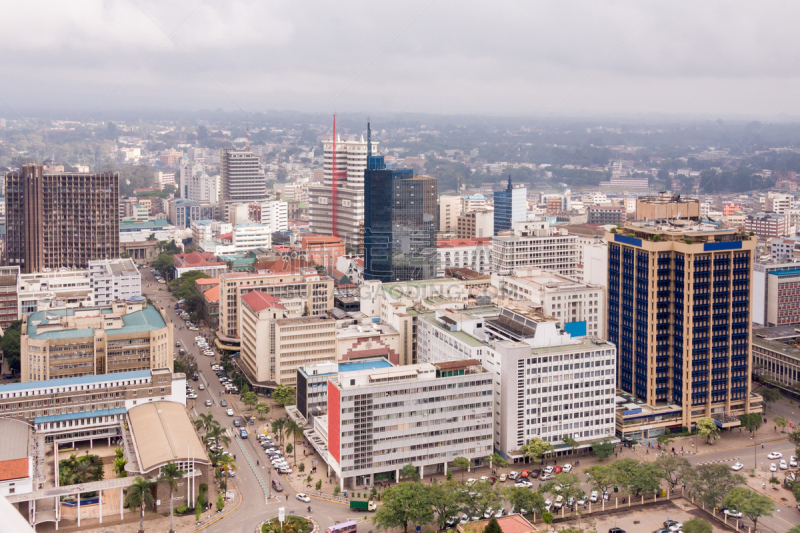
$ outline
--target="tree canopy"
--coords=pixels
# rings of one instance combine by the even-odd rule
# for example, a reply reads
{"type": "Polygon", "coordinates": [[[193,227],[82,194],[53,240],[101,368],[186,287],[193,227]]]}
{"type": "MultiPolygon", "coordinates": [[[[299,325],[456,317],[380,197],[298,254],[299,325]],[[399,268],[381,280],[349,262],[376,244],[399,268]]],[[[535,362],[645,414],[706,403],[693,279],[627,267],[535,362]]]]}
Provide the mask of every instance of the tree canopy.
{"type": "Polygon", "coordinates": [[[532,437],[529,442],[521,447],[521,450],[525,456],[529,457],[534,462],[540,462],[546,454],[554,452],[552,444],[538,437],[532,437]]]}
{"type": "Polygon", "coordinates": [[[754,530],[758,530],[757,523],[758,519],[763,516],[771,516],[775,508],[773,500],[769,497],[743,487],[735,487],[728,492],[723,501],[723,505],[738,510],[754,522],[754,530]]]}
{"type": "Polygon", "coordinates": [[[15,321],[3,332],[3,336],[0,340],[0,347],[12,373],[16,374],[20,372],[21,336],[22,321],[15,321]]]}

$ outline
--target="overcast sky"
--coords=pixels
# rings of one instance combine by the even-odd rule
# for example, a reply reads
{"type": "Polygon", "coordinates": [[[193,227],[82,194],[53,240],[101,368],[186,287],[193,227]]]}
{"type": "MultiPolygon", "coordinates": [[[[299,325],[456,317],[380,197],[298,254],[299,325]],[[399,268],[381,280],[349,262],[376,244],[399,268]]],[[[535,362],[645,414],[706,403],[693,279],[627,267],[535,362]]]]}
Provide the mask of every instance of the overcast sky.
{"type": "Polygon", "coordinates": [[[739,115],[767,120],[800,115],[800,31],[800,3],[757,1],[524,1],[404,0],[400,2],[360,1],[175,0],[5,1],[0,11],[3,22],[0,116],[12,118],[28,109],[67,109],[81,112],[146,109],[295,110],[327,114],[334,110],[366,113],[401,112],[458,113],[529,116],[674,114],[710,117],[739,115]]]}

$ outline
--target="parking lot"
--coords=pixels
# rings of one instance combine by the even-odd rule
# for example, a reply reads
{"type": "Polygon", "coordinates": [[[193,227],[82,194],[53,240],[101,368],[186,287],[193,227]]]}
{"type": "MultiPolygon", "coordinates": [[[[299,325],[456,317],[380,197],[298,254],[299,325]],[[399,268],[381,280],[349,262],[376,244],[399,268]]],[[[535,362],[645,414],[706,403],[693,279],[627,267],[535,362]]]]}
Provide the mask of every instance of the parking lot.
{"type": "MultiPolygon", "coordinates": [[[[673,520],[683,523],[694,517],[700,517],[712,524],[713,533],[724,533],[729,530],[717,526],[701,511],[690,505],[689,509],[682,508],[685,500],[677,500],[669,505],[624,511],[592,518],[591,522],[597,531],[605,533],[611,528],[618,527],[629,533],[651,533],[663,527],[663,523],[667,520],[673,520]]],[[[583,519],[581,525],[586,528],[590,521],[583,519]]],[[[565,523],[559,523],[557,529],[565,527],[565,523]]]]}

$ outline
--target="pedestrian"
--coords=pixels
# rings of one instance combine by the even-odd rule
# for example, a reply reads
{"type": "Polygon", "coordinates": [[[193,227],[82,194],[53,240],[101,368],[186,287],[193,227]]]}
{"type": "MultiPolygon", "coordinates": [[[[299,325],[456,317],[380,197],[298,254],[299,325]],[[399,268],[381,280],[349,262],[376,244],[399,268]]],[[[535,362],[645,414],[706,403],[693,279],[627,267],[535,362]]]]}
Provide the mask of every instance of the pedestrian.
{"type": "Polygon", "coordinates": [[[286,501],[288,501],[289,497],[289,495],[287,494],[284,496],[286,497],[286,501]]]}
{"type": "Polygon", "coordinates": [[[649,449],[647,449],[646,454],[647,455],[649,455],[649,449]]]}
{"type": "Polygon", "coordinates": [[[762,450],[764,448],[764,444],[762,441],[762,450]]]}

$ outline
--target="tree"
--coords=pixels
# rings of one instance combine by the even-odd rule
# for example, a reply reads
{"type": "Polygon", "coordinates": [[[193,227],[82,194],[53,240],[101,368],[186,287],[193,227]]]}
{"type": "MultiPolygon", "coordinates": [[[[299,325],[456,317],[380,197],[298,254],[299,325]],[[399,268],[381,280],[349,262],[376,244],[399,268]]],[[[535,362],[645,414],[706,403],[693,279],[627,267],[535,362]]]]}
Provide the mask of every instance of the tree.
{"type": "Polygon", "coordinates": [[[400,479],[407,478],[411,478],[413,482],[419,482],[421,478],[420,477],[418,469],[411,463],[403,466],[400,472],[400,479]]]}
{"type": "Polygon", "coordinates": [[[115,473],[120,477],[127,477],[127,470],[126,472],[125,467],[128,461],[125,457],[115,457],[113,464],[113,468],[115,473]]]}
{"type": "Polygon", "coordinates": [[[578,500],[584,497],[585,493],[580,486],[582,482],[576,473],[561,473],[555,475],[554,479],[546,483],[539,488],[538,492],[543,493],[551,493],[555,491],[559,493],[567,501],[571,498],[578,500]]]}
{"type": "Polygon", "coordinates": [[[592,488],[601,492],[607,492],[615,484],[616,476],[616,471],[613,465],[594,465],[585,470],[588,476],[588,481],[592,488]]]}
{"type": "Polygon", "coordinates": [[[674,437],[668,433],[664,433],[664,434],[658,436],[657,438],[657,442],[661,445],[666,448],[668,446],[673,442],[674,442],[674,437]]]}
{"type": "Polygon", "coordinates": [[[528,489],[529,488],[511,486],[504,489],[503,495],[517,512],[522,513],[523,508],[528,513],[535,511],[540,515],[544,508],[544,498],[541,492],[528,489]]]}
{"type": "Polygon", "coordinates": [[[718,506],[725,496],[737,485],[745,483],[745,479],[742,475],[733,473],[728,465],[720,464],[707,464],[693,467],[686,477],[686,483],[689,490],[696,498],[710,507],[718,506]]]}
{"type": "Polygon", "coordinates": [[[152,483],[141,478],[137,477],[132,485],[128,487],[125,499],[125,504],[132,510],[140,506],[140,523],[139,532],[144,531],[143,526],[144,508],[153,505],[154,502],[151,490],[152,483]]]}
{"type": "Polygon", "coordinates": [[[212,442],[218,445],[224,444],[229,445],[231,441],[230,437],[227,434],[219,425],[214,425],[207,428],[207,432],[204,438],[205,443],[208,447],[212,442]]]}
{"type": "Polygon", "coordinates": [[[174,491],[177,490],[178,485],[178,481],[184,477],[184,473],[175,463],[169,462],[161,468],[161,473],[158,479],[159,482],[163,482],[169,487],[170,503],[170,533],[175,533],[174,526],[174,514],[173,501],[174,491]]]}
{"type": "Polygon", "coordinates": [[[592,449],[597,456],[600,461],[603,461],[611,455],[614,451],[614,444],[608,439],[604,439],[600,442],[596,442],[592,444],[592,449]]]}
{"type": "Polygon", "coordinates": [[[545,455],[554,451],[552,444],[538,437],[533,437],[529,442],[521,447],[521,450],[525,456],[529,457],[534,462],[541,462],[545,455]]]}
{"type": "Polygon", "coordinates": [[[553,523],[554,517],[550,512],[544,512],[542,516],[543,521],[547,524],[550,525],[553,523]]]}
{"type": "Polygon", "coordinates": [[[212,413],[206,413],[208,414],[200,413],[197,419],[194,419],[194,424],[197,430],[204,428],[207,432],[213,427],[219,427],[219,423],[215,420],[212,413]]]}
{"type": "Polygon", "coordinates": [[[296,401],[296,392],[294,388],[286,386],[281,384],[272,392],[272,397],[280,406],[295,405],[296,401]]]}
{"type": "Polygon", "coordinates": [[[761,427],[762,423],[762,417],[760,413],[752,413],[748,414],[743,414],[738,417],[743,427],[749,431],[752,437],[755,433],[761,427]]]}
{"type": "Polygon", "coordinates": [[[571,450],[571,454],[574,454],[578,447],[578,443],[575,439],[568,435],[566,435],[562,437],[562,441],[569,446],[571,450]]]}
{"type": "Polygon", "coordinates": [[[616,461],[611,465],[615,472],[614,477],[615,483],[620,486],[626,488],[629,493],[635,496],[647,495],[651,495],[660,487],[661,472],[658,466],[652,463],[643,463],[631,458],[624,458],[616,461]]]}
{"type": "Polygon", "coordinates": [[[407,533],[409,522],[424,526],[433,520],[433,506],[430,500],[430,493],[427,487],[419,483],[400,483],[382,492],[382,504],[377,510],[373,518],[373,523],[379,528],[386,529],[402,527],[404,533],[407,533]]]}
{"type": "Polygon", "coordinates": [[[263,417],[265,415],[270,412],[270,408],[268,404],[260,402],[256,404],[255,408],[258,413],[263,417]]]}
{"type": "Polygon", "coordinates": [[[490,465],[490,469],[494,469],[496,467],[504,468],[509,464],[501,455],[496,452],[489,456],[488,458],[490,465]]]}
{"type": "Polygon", "coordinates": [[[795,445],[795,456],[800,458],[800,428],[793,431],[793,432],[789,433],[788,438],[789,442],[795,445]]]}
{"type": "Polygon", "coordinates": [[[797,526],[793,526],[789,531],[788,529],[787,533],[800,533],[800,525],[795,525],[797,526]]]}
{"type": "Polygon", "coordinates": [[[711,525],[707,522],[699,518],[693,518],[683,523],[683,533],[713,533],[713,529],[711,525]]]}
{"type": "Polygon", "coordinates": [[[782,394],[776,389],[768,387],[763,387],[757,392],[762,396],[765,408],[768,410],[771,403],[776,402],[782,399],[782,394]]]}
{"type": "Polygon", "coordinates": [[[442,529],[445,528],[447,520],[457,515],[461,505],[461,497],[462,493],[458,491],[458,482],[450,481],[443,483],[434,483],[427,488],[428,492],[428,497],[433,507],[436,514],[437,525],[442,529]]]}
{"type": "MultiPolygon", "coordinates": [[[[295,464],[297,461],[296,453],[297,443],[297,438],[304,435],[302,426],[298,425],[294,420],[290,419],[286,422],[284,430],[285,436],[293,438],[294,444],[294,454],[295,464]]],[[[288,448],[286,453],[289,453],[288,448]]]]}
{"type": "Polygon", "coordinates": [[[470,516],[482,516],[491,508],[496,510],[501,504],[502,500],[501,495],[497,488],[488,481],[478,481],[471,486],[469,490],[470,499],[464,503],[469,510],[470,516]]]}
{"type": "Polygon", "coordinates": [[[302,473],[305,471],[305,465],[302,461],[298,466],[298,470],[301,474],[302,473]]]}
{"type": "Polygon", "coordinates": [[[165,277],[172,273],[174,269],[174,258],[172,255],[161,253],[154,261],[152,265],[154,269],[161,273],[165,277]]]}
{"type": "Polygon", "coordinates": [[[714,419],[708,417],[704,417],[697,420],[696,427],[700,436],[705,438],[708,445],[711,440],[715,440],[719,438],[719,429],[714,419]]]}
{"type": "Polygon", "coordinates": [[[258,404],[258,397],[256,393],[248,391],[248,392],[242,394],[242,402],[246,405],[251,408],[258,404]]]}
{"type": "Polygon", "coordinates": [[[462,469],[462,481],[463,483],[464,473],[470,468],[471,464],[470,460],[464,457],[456,457],[452,463],[454,468],[458,468],[462,469]]]}
{"type": "Polygon", "coordinates": [[[283,429],[285,426],[287,419],[283,418],[278,418],[272,422],[272,428],[273,434],[277,436],[280,440],[281,444],[283,443],[283,429]]]}
{"type": "Polygon", "coordinates": [[[753,530],[758,530],[757,523],[758,519],[763,516],[771,516],[774,511],[774,503],[771,498],[746,488],[740,487],[734,487],[727,495],[724,499],[723,505],[736,509],[753,521],[753,530]]]}
{"type": "Polygon", "coordinates": [[[492,516],[483,530],[483,533],[502,533],[502,530],[496,518],[492,516]]]}
{"type": "Polygon", "coordinates": [[[14,321],[3,333],[2,339],[0,339],[0,348],[11,372],[15,374],[20,372],[21,336],[22,321],[14,321]]]}
{"type": "Polygon", "coordinates": [[[784,416],[780,415],[779,415],[774,418],[774,422],[776,426],[780,427],[782,432],[783,432],[784,428],[788,425],[788,421],[784,416]]]}
{"type": "Polygon", "coordinates": [[[669,484],[670,489],[674,489],[677,485],[681,484],[683,479],[691,469],[691,465],[688,460],[682,457],[663,455],[658,458],[654,464],[659,468],[662,478],[669,484]]]}

